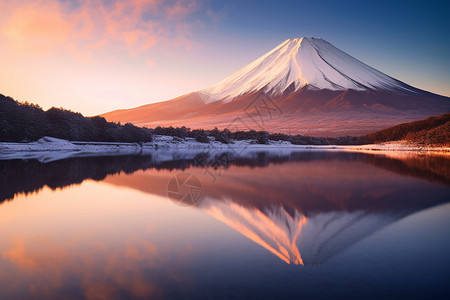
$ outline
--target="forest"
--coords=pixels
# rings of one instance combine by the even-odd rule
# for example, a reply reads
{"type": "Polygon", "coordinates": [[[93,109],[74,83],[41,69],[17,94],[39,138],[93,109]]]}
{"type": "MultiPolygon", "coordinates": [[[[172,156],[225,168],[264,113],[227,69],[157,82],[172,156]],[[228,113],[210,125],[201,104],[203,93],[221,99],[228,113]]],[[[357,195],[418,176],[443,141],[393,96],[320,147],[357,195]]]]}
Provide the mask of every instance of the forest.
{"type": "Polygon", "coordinates": [[[418,144],[440,146],[450,146],[450,113],[431,117],[422,120],[401,124],[388,128],[384,129],[368,135],[364,137],[370,143],[376,143],[392,141],[404,141],[413,142],[418,144]]]}
{"type": "Polygon", "coordinates": [[[208,143],[213,140],[227,144],[237,140],[251,140],[259,144],[267,144],[271,141],[286,141],[296,145],[354,145],[402,140],[427,145],[450,145],[450,113],[408,123],[402,124],[375,132],[364,136],[356,137],[349,136],[341,137],[315,137],[299,135],[292,135],[251,130],[247,131],[231,131],[227,129],[220,130],[216,128],[211,130],[197,129],[192,129],[184,127],[159,127],[154,128],[138,127],[130,123],[123,124],[111,122],[100,116],[86,117],[79,113],[64,109],[52,107],[45,112],[40,106],[26,102],[19,102],[10,97],[0,94],[0,142],[26,142],[35,141],[45,136],[49,136],[72,141],[121,142],[153,142],[153,135],[166,135],[182,140],[188,137],[202,143],[208,143]]]}
{"type": "Polygon", "coordinates": [[[146,128],[141,128],[129,123],[123,125],[111,122],[107,122],[105,118],[97,116],[93,117],[85,117],[81,114],[64,109],[52,107],[45,112],[40,106],[26,102],[18,102],[11,98],[0,94],[0,141],[7,142],[25,142],[37,140],[45,136],[49,136],[62,139],[74,141],[120,142],[152,142],[152,133],[150,129],[146,128]]]}

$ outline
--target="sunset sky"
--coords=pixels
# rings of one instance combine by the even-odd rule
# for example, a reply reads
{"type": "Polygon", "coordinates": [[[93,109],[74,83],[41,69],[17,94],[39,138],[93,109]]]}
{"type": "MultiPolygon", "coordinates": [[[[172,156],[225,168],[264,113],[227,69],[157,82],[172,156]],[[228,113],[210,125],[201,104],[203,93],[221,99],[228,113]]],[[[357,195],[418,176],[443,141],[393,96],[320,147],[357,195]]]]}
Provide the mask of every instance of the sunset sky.
{"type": "Polygon", "coordinates": [[[156,0],[22,0],[12,1],[0,0],[0,92],[17,100],[36,103],[47,109],[53,106],[67,108],[90,116],[121,108],[129,108],[153,102],[167,100],[186,93],[207,87],[221,80],[273,48],[288,38],[303,37],[320,37],[356,58],[385,73],[416,87],[450,97],[450,1],[280,1],[156,0]]]}

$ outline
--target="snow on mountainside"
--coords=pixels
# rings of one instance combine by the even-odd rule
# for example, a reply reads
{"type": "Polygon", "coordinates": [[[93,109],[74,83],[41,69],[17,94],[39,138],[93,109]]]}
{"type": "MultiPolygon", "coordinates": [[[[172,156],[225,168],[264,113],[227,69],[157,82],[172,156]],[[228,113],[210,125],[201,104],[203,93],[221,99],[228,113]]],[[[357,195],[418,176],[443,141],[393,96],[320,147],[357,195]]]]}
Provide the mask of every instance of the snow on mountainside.
{"type": "Polygon", "coordinates": [[[362,91],[371,90],[382,90],[394,92],[415,92],[416,89],[385,74],[367,65],[345,53],[324,40],[319,38],[298,38],[287,40],[274,49],[217,84],[200,91],[199,94],[206,103],[222,100],[228,102],[242,95],[258,91],[262,91],[273,97],[295,92],[306,86],[313,89],[346,90],[350,89],[362,91]]]}

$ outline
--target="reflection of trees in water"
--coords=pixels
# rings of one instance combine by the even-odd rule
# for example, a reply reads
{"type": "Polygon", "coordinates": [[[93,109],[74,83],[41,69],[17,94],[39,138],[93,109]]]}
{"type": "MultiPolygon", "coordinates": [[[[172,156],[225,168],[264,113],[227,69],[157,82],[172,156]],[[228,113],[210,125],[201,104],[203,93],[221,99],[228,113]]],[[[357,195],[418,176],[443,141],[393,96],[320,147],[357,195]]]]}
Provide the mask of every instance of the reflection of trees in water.
{"type": "MultiPolygon", "coordinates": [[[[107,175],[121,172],[130,173],[140,169],[145,169],[150,167],[142,157],[138,162],[132,157],[88,157],[86,158],[73,158],[46,163],[42,163],[36,160],[9,160],[0,162],[0,201],[12,199],[16,193],[27,193],[37,191],[46,185],[54,189],[81,183],[86,179],[92,179],[98,181],[103,180],[107,175]]],[[[147,161],[152,162],[150,156],[147,161]]]]}
{"type": "Polygon", "coordinates": [[[34,160],[12,160],[0,161],[0,202],[12,199],[16,193],[28,193],[37,191],[46,185],[53,189],[60,188],[80,183],[87,179],[101,181],[107,176],[122,172],[130,174],[139,170],[155,169],[174,170],[183,170],[193,167],[227,168],[232,165],[254,167],[265,167],[271,164],[280,164],[292,161],[302,162],[321,161],[342,161],[347,162],[360,161],[404,175],[415,177],[450,185],[450,160],[443,156],[420,155],[401,158],[391,158],[383,156],[360,153],[336,152],[324,151],[292,152],[285,155],[274,154],[262,151],[253,153],[248,157],[238,157],[231,153],[199,153],[192,158],[186,159],[182,158],[168,161],[157,161],[150,155],[140,155],[72,158],[45,163],[34,160]]]}
{"type": "Polygon", "coordinates": [[[331,160],[342,161],[363,161],[375,166],[395,172],[399,174],[416,177],[445,184],[450,186],[450,156],[440,155],[430,155],[426,154],[420,155],[411,155],[400,158],[394,158],[383,155],[376,155],[354,152],[329,152],[325,151],[322,152],[314,151],[309,152],[294,152],[286,156],[276,157],[272,157],[266,152],[258,152],[250,163],[247,159],[233,159],[235,165],[254,166],[266,166],[272,163],[291,161],[331,160]]]}
{"type": "Polygon", "coordinates": [[[404,175],[416,177],[438,182],[448,185],[450,185],[450,156],[438,155],[429,155],[426,154],[422,155],[412,155],[402,159],[373,155],[366,156],[366,162],[378,167],[380,167],[404,175]]]}
{"type": "MultiPolygon", "coordinates": [[[[151,155],[131,155],[127,156],[117,156],[87,157],[71,158],[45,163],[40,162],[36,160],[8,160],[0,161],[0,203],[13,198],[16,193],[28,193],[37,191],[46,185],[52,189],[60,188],[80,183],[87,179],[91,179],[97,181],[103,180],[106,176],[116,174],[122,172],[130,174],[139,170],[155,169],[174,170],[184,170],[192,166],[198,165],[198,159],[180,159],[158,162],[153,159],[151,155]]],[[[208,159],[205,164],[211,165],[214,160],[208,159]]]]}

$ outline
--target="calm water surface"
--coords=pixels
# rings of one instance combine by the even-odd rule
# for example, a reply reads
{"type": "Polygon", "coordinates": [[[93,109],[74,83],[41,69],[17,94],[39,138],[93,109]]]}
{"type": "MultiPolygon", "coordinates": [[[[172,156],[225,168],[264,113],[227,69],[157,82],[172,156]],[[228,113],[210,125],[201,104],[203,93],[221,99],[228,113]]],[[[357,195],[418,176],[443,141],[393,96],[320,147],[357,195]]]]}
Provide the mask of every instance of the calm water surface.
{"type": "Polygon", "coordinates": [[[165,161],[149,156],[134,156],[91,158],[75,158],[45,163],[34,160],[0,161],[0,299],[163,299],[182,298],[203,299],[320,298],[326,299],[347,298],[450,298],[450,158],[443,156],[402,154],[393,156],[339,152],[305,151],[280,155],[256,152],[251,158],[227,157],[201,162],[202,156],[165,161]]]}

